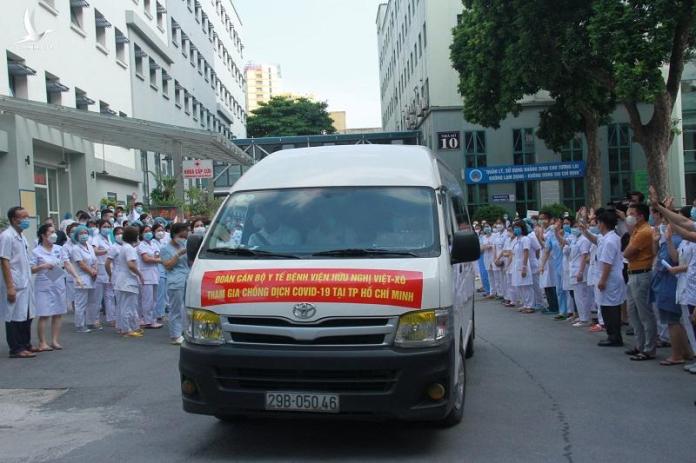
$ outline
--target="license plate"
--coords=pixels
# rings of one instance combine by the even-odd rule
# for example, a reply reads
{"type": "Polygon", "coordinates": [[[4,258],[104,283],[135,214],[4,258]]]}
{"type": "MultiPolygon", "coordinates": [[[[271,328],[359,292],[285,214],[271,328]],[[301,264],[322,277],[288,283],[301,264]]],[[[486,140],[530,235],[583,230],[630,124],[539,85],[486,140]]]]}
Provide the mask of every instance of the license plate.
{"type": "Polygon", "coordinates": [[[266,410],[283,411],[297,411],[327,413],[339,413],[339,396],[335,394],[299,393],[289,392],[267,392],[265,406],[266,410]]]}

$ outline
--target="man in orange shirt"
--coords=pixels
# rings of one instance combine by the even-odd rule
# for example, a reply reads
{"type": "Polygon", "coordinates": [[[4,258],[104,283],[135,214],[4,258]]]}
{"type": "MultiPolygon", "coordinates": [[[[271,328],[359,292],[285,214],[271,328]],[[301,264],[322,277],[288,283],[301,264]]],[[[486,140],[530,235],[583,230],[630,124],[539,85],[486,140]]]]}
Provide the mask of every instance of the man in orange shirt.
{"type": "Polygon", "coordinates": [[[649,295],[652,277],[652,270],[655,253],[653,246],[653,229],[648,223],[650,212],[648,205],[640,203],[632,203],[627,212],[626,223],[631,231],[630,241],[624,252],[624,258],[628,260],[628,270],[629,278],[627,295],[628,309],[630,321],[635,333],[635,348],[626,352],[632,360],[639,361],[654,359],[657,339],[657,326],[656,319],[649,300],[649,295]]]}

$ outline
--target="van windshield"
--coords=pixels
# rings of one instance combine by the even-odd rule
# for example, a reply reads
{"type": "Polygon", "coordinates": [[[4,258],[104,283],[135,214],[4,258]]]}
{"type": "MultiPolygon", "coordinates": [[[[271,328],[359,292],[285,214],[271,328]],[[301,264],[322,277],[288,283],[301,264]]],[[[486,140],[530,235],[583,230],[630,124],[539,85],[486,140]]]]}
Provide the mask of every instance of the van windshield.
{"type": "Polygon", "coordinates": [[[424,187],[331,187],[316,188],[248,191],[235,193],[228,198],[212,227],[200,256],[210,258],[257,259],[280,258],[363,258],[434,257],[440,255],[440,249],[435,190],[424,187]]]}

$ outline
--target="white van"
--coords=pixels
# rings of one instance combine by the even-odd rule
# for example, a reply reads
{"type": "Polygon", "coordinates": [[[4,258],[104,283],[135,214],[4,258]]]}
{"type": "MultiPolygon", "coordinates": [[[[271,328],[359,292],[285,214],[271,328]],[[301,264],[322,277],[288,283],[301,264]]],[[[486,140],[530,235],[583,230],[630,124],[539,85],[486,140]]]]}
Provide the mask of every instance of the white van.
{"type": "Polygon", "coordinates": [[[184,409],[190,413],[209,414],[226,421],[243,415],[336,415],[357,418],[388,418],[437,421],[451,425],[461,421],[466,383],[465,357],[473,354],[474,318],[474,263],[480,254],[477,236],[458,230],[468,220],[462,189],[455,174],[424,147],[373,145],[353,145],[287,150],[272,154],[253,167],[235,184],[204,238],[189,237],[188,250],[193,263],[187,285],[186,298],[188,322],[180,356],[180,368],[184,409]]]}

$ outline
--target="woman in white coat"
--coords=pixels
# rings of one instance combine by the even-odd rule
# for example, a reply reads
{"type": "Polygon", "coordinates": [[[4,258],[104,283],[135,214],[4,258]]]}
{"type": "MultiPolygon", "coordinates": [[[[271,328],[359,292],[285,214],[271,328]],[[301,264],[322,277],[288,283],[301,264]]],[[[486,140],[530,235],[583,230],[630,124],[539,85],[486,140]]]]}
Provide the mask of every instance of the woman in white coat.
{"type": "Polygon", "coordinates": [[[128,337],[142,337],[142,331],[139,326],[139,316],[137,310],[139,302],[139,293],[143,278],[138,267],[138,254],[137,250],[139,230],[134,227],[127,227],[123,229],[122,238],[123,243],[120,247],[115,258],[115,272],[112,268],[112,277],[119,313],[117,323],[117,327],[122,335],[128,337]]]}
{"type": "Polygon", "coordinates": [[[72,234],[73,246],[70,255],[70,259],[75,268],[77,276],[76,283],[78,279],[83,287],[76,286],[74,294],[75,308],[74,324],[77,332],[82,333],[87,333],[91,331],[87,326],[87,320],[90,297],[95,285],[95,281],[98,274],[97,263],[97,259],[90,241],[90,232],[86,226],[80,225],[73,230],[72,234]]]}
{"type": "Polygon", "coordinates": [[[532,253],[530,241],[528,237],[528,229],[525,223],[521,221],[516,221],[513,225],[513,233],[514,237],[512,243],[511,284],[516,290],[517,296],[522,302],[523,306],[520,312],[527,314],[534,313],[534,298],[533,279],[530,254],[532,253]]]}
{"type": "Polygon", "coordinates": [[[99,313],[102,306],[104,307],[106,323],[110,326],[114,326],[115,322],[115,298],[112,285],[109,281],[109,277],[105,269],[105,265],[108,254],[113,243],[111,238],[112,234],[112,225],[110,221],[106,220],[100,220],[98,227],[99,231],[97,235],[92,238],[92,243],[97,259],[98,273],[96,278],[92,304],[97,314],[92,314],[93,319],[87,322],[100,329],[99,313]]]}
{"type": "Polygon", "coordinates": [[[148,329],[161,329],[163,325],[157,322],[157,315],[155,312],[155,307],[157,296],[157,288],[159,281],[159,270],[158,266],[161,262],[160,255],[160,249],[158,243],[154,238],[153,232],[151,226],[145,226],[141,229],[140,242],[137,247],[138,258],[138,267],[142,276],[142,282],[140,288],[140,303],[142,324],[148,329]]]}
{"type": "Polygon", "coordinates": [[[63,248],[55,243],[58,237],[54,227],[49,224],[43,224],[38,231],[38,245],[33,249],[31,257],[32,271],[35,275],[34,294],[36,306],[35,312],[38,317],[37,332],[39,340],[38,350],[43,352],[62,349],[59,340],[62,316],[67,312],[67,299],[66,294],[65,271],[76,281],[81,284],[70,262],[69,257],[63,248]],[[51,342],[47,343],[46,326],[49,319],[51,319],[51,342]]]}

